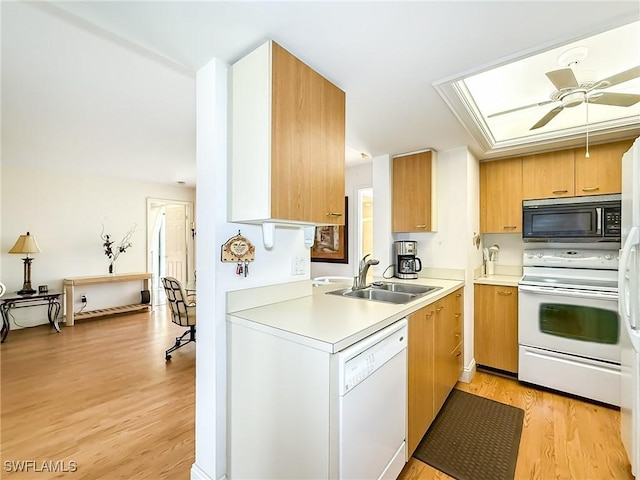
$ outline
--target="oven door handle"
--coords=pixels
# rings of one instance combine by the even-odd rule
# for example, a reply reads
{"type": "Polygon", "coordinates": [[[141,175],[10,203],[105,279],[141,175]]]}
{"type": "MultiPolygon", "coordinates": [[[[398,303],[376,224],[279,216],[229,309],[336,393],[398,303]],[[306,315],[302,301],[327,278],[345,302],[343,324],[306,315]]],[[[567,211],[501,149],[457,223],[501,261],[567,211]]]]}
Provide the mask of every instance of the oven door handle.
{"type": "Polygon", "coordinates": [[[602,299],[607,300],[617,300],[619,294],[612,292],[592,291],[578,290],[560,287],[547,287],[539,286],[519,285],[518,288],[519,292],[526,292],[535,294],[554,295],[566,297],[566,296],[580,298],[602,299]]]}

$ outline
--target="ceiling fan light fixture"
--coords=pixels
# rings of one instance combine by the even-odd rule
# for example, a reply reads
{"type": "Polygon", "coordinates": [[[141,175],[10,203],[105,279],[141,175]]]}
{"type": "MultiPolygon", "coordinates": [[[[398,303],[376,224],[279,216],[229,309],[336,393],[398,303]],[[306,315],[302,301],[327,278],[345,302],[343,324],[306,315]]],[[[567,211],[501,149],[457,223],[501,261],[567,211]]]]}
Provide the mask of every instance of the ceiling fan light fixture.
{"type": "Polygon", "coordinates": [[[564,108],[569,108],[577,106],[583,103],[585,99],[585,91],[577,91],[564,95],[561,99],[564,108]]]}

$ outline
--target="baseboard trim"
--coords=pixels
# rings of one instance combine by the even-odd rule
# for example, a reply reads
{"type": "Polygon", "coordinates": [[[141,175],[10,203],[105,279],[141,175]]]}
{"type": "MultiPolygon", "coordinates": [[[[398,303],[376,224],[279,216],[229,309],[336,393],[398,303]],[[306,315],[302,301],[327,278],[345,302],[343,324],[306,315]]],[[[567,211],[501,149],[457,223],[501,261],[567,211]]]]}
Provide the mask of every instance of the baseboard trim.
{"type": "MultiPolygon", "coordinates": [[[[190,475],[190,480],[215,480],[215,478],[209,475],[201,468],[196,464],[198,463],[193,463],[191,468],[190,475]]],[[[223,477],[219,480],[223,480],[227,477],[223,477]]]]}
{"type": "Polygon", "coordinates": [[[468,366],[464,367],[463,371],[459,379],[461,381],[465,383],[470,383],[474,377],[476,372],[476,363],[474,358],[468,366]]]}

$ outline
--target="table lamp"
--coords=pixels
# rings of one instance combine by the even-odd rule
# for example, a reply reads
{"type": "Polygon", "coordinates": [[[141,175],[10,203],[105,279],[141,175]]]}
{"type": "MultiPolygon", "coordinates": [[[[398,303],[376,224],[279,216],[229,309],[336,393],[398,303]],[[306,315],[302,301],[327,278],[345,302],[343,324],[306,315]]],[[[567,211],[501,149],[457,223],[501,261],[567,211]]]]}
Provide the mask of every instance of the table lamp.
{"type": "Polygon", "coordinates": [[[13,254],[26,254],[26,258],[23,258],[24,262],[24,281],[22,290],[16,292],[21,295],[33,294],[37,292],[31,287],[31,263],[33,259],[29,257],[29,254],[34,253],[39,253],[40,250],[34,237],[27,231],[26,235],[20,235],[14,246],[10,249],[8,253],[13,254]]]}

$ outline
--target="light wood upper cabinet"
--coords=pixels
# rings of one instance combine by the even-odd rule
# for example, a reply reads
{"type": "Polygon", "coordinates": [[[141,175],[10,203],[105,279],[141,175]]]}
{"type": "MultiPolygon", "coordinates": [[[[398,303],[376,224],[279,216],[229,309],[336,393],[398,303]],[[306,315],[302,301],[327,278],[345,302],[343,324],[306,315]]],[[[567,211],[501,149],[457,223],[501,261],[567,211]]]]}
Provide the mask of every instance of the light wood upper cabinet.
{"type": "Polygon", "coordinates": [[[435,417],[434,398],[434,333],[435,311],[433,304],[416,311],[408,317],[408,424],[407,445],[410,456],[417,446],[435,417]]]}
{"type": "Polygon", "coordinates": [[[522,157],[480,163],[480,229],[481,233],[510,233],[522,231],[522,157]]]}
{"type": "Polygon", "coordinates": [[[596,145],[589,147],[589,157],[584,156],[587,148],[575,149],[575,196],[621,193],[621,161],[623,154],[634,144],[632,139],[618,142],[596,145]]]}
{"type": "Polygon", "coordinates": [[[475,325],[474,329],[475,345],[475,359],[477,364],[486,366],[513,373],[518,372],[518,296],[516,287],[511,287],[475,284],[475,325]]]}
{"type": "Polygon", "coordinates": [[[575,192],[574,183],[574,149],[536,154],[523,157],[522,174],[522,185],[523,199],[536,199],[574,196],[575,192]]]}
{"type": "Polygon", "coordinates": [[[232,66],[232,112],[231,116],[232,158],[230,169],[230,221],[243,222],[283,221],[289,223],[344,224],[345,100],[344,92],[274,42],[267,42],[232,66]]]}
{"type": "Polygon", "coordinates": [[[418,153],[394,157],[392,161],[392,225],[394,233],[405,232],[424,232],[432,230],[432,164],[433,160],[431,150],[418,153]]]}

